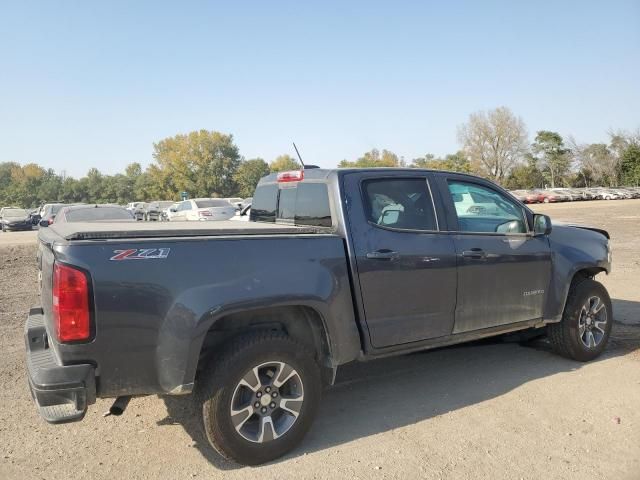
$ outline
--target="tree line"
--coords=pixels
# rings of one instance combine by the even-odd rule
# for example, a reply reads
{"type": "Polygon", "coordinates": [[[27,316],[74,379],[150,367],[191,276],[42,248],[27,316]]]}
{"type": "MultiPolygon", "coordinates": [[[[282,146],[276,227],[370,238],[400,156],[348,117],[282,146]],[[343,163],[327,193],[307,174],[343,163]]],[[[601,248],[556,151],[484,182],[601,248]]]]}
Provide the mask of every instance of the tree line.
{"type": "MultiPolygon", "coordinates": [[[[200,130],[167,138],[153,145],[153,161],[144,171],[139,163],[129,164],[123,173],[107,175],[92,167],[84,177],[76,179],[32,163],[23,166],[14,162],[0,163],[0,205],[35,207],[45,202],[60,201],[66,203],[124,203],[159,199],[178,200],[183,190],[193,197],[251,197],[259,179],[270,173],[300,168],[299,162],[288,154],[280,155],[269,163],[261,158],[244,159],[231,135],[209,130],[200,130]]],[[[609,132],[609,143],[580,144],[571,137],[564,139],[558,132],[539,130],[530,144],[526,124],[504,106],[490,111],[473,113],[458,130],[459,151],[440,157],[428,153],[408,161],[391,151],[374,149],[353,160],[344,159],[337,164],[342,168],[383,167],[409,167],[448,170],[476,174],[490,179],[510,189],[568,186],[611,186],[640,184],[640,132],[609,132]]]]}

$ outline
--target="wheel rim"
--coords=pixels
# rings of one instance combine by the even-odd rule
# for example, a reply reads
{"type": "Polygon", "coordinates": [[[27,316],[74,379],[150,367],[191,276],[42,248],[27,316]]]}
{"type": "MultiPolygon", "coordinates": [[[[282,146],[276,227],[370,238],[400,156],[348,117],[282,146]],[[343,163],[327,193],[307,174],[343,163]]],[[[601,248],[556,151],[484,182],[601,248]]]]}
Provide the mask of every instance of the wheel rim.
{"type": "Polygon", "coordinates": [[[604,303],[600,297],[596,296],[591,296],[582,307],[578,323],[578,332],[580,340],[585,347],[592,349],[597,347],[603,340],[605,335],[607,320],[607,310],[604,303]]]}
{"type": "Polygon", "coordinates": [[[230,412],[233,425],[238,434],[250,442],[262,443],[274,440],[287,433],[297,420],[302,408],[304,397],[304,389],[302,380],[298,372],[291,366],[283,362],[272,361],[263,363],[246,372],[235,387],[231,402],[230,412]]]}

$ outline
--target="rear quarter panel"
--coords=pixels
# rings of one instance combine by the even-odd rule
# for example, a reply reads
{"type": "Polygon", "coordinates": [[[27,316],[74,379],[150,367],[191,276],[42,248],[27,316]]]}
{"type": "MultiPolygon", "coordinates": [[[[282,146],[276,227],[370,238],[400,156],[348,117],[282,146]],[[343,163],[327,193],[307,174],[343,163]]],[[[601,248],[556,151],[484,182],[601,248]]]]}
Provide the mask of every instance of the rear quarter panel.
{"type": "Polygon", "coordinates": [[[343,240],[333,234],[253,237],[218,237],[170,240],[162,239],[128,242],[104,241],[78,242],[54,247],[56,260],[81,267],[90,271],[94,295],[96,336],[91,344],[53,346],[65,363],[93,360],[97,364],[98,396],[144,393],[169,393],[193,382],[198,357],[205,334],[217,320],[228,314],[249,309],[286,305],[304,305],[315,309],[322,318],[330,340],[330,348],[335,361],[342,363],[358,356],[360,344],[354,313],[343,240]],[[114,251],[131,248],[163,248],[171,250],[166,259],[111,261],[114,251]]]}

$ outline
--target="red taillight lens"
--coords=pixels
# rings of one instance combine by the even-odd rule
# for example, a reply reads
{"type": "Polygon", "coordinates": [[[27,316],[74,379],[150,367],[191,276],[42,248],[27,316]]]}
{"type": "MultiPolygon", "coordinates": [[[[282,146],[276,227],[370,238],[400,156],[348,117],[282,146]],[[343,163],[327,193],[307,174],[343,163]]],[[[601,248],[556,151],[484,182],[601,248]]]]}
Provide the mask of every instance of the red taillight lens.
{"type": "Polygon", "coordinates": [[[277,174],[277,182],[289,182],[302,181],[304,178],[304,173],[303,169],[298,171],[291,171],[281,172],[277,174]]]}
{"type": "Polygon", "coordinates": [[[87,277],[83,272],[74,268],[56,263],[54,267],[53,290],[53,314],[57,337],[60,342],[66,342],[88,340],[90,336],[89,291],[87,277]]]}

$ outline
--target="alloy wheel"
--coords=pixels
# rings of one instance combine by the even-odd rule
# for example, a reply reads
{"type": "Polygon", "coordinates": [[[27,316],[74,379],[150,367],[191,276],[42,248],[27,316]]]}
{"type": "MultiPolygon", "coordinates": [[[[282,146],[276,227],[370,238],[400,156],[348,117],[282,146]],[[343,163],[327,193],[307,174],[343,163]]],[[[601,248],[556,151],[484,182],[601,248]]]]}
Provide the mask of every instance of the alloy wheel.
{"type": "Polygon", "coordinates": [[[590,349],[595,348],[600,344],[605,336],[606,325],[608,320],[607,315],[607,310],[604,303],[600,297],[596,296],[592,296],[587,299],[580,312],[580,316],[578,322],[578,331],[579,337],[583,345],[590,349]]]}
{"type": "Polygon", "coordinates": [[[286,363],[278,361],[272,361],[263,363],[250,369],[240,380],[234,390],[230,408],[231,420],[236,431],[246,440],[257,443],[272,441],[287,433],[296,422],[301,411],[304,399],[304,387],[300,374],[291,366],[286,363]]]}

